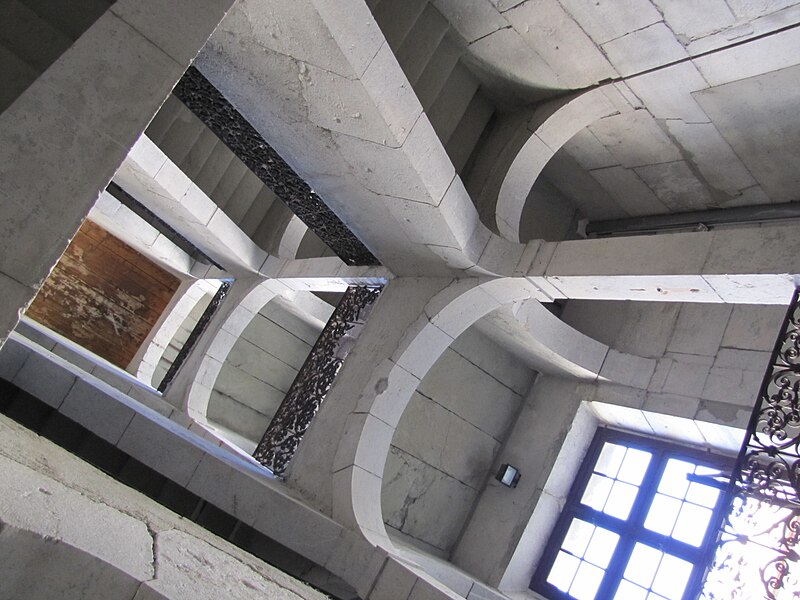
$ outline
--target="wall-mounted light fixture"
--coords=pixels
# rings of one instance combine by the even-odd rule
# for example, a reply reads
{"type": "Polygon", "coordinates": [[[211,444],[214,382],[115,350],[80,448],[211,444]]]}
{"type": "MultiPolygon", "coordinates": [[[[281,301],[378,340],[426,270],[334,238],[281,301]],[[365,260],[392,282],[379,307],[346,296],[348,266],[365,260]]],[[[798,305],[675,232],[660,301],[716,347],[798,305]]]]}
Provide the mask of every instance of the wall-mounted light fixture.
{"type": "Polygon", "coordinates": [[[515,467],[509,464],[503,464],[500,468],[495,478],[502,484],[512,488],[516,487],[521,476],[519,470],[515,467]]]}

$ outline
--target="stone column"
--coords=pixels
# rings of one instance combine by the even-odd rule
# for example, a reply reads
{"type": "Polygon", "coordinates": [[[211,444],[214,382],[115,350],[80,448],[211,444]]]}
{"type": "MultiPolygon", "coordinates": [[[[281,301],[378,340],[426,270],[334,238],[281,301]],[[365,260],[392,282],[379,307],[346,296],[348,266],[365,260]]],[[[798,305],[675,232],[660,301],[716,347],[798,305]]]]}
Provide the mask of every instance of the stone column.
{"type": "Polygon", "coordinates": [[[21,311],[28,305],[98,197],[171,90],[235,0],[118,0],[0,116],[0,345],[17,322],[21,311]]]}

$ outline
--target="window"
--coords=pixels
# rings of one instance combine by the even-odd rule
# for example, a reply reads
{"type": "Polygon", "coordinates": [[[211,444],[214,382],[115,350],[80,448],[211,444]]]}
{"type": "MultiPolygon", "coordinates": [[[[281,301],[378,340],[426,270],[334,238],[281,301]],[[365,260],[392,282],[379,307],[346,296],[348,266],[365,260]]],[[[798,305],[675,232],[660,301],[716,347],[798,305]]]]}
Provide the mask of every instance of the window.
{"type": "Polygon", "coordinates": [[[732,469],[732,459],[607,429],[600,429],[594,439],[531,583],[531,588],[552,600],[686,600],[696,597],[707,566],[711,560],[725,498],[714,476],[732,469]]]}

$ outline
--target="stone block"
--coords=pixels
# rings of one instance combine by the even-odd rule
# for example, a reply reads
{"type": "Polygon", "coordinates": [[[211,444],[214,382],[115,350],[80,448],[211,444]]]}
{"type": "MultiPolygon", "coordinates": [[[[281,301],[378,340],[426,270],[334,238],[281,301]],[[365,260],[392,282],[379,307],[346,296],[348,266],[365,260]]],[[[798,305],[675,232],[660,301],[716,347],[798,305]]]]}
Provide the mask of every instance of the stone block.
{"type": "Polygon", "coordinates": [[[702,394],[709,371],[710,367],[706,365],[697,364],[674,361],[661,391],[670,394],[675,394],[685,396],[698,397],[702,394]]]}
{"type": "Polygon", "coordinates": [[[484,37],[508,25],[508,23],[488,1],[484,1],[472,3],[465,3],[459,0],[433,0],[433,4],[444,16],[450,24],[468,43],[484,37]]]}
{"type": "Polygon", "coordinates": [[[724,29],[734,24],[736,20],[725,0],[710,0],[699,5],[691,0],[655,0],[655,4],[663,14],[665,21],[680,39],[693,39],[702,37],[710,33],[724,29]]]}
{"type": "Polygon", "coordinates": [[[135,411],[123,401],[122,394],[109,386],[99,381],[90,382],[86,379],[78,378],[70,390],[58,411],[91,431],[108,442],[116,445],[133,418],[135,411]]]}
{"type": "Polygon", "coordinates": [[[763,351],[771,351],[775,344],[786,310],[784,306],[740,305],[734,306],[723,337],[721,346],[725,347],[763,351]]]}
{"type": "Polygon", "coordinates": [[[655,369],[656,364],[655,360],[623,353],[610,349],[600,370],[599,376],[610,381],[615,384],[628,386],[641,389],[646,389],[655,369]]]}
{"type": "Polygon", "coordinates": [[[623,36],[603,44],[602,47],[612,64],[623,77],[625,77],[687,57],[684,47],[680,44],[671,30],[663,23],[659,22],[644,28],[633,31],[623,36]]]}
{"type": "Polygon", "coordinates": [[[730,454],[734,454],[738,452],[745,438],[745,430],[716,423],[710,423],[698,418],[695,422],[707,444],[714,448],[730,454]]]}
{"type": "Polygon", "coordinates": [[[556,0],[547,0],[538,2],[523,2],[502,14],[535,51],[558,73],[561,80],[569,89],[581,89],[606,79],[614,78],[617,74],[599,48],[570,16],[556,0]],[[569,52],[560,49],[569,47],[569,52]]]}
{"type": "Polygon", "coordinates": [[[652,426],[653,422],[649,417],[651,413],[690,419],[694,417],[698,409],[699,401],[697,398],[689,397],[666,393],[648,393],[643,404],[642,409],[652,426]]]}
{"type": "Polygon", "coordinates": [[[59,408],[76,385],[76,375],[65,367],[66,361],[48,353],[41,353],[32,351],[22,367],[16,374],[13,380],[14,384],[23,390],[54,408],[59,408]]]}
{"type": "Polygon", "coordinates": [[[27,359],[32,353],[29,348],[12,338],[6,341],[0,350],[0,379],[4,379],[11,382],[21,369],[27,359]]]}
{"type": "Polygon", "coordinates": [[[623,167],[630,168],[679,160],[683,158],[677,148],[658,125],[647,110],[637,110],[601,119],[588,127],[602,144],[606,146],[623,167]]]}
{"type": "Polygon", "coordinates": [[[714,367],[739,369],[745,371],[753,371],[757,373],[763,374],[766,370],[770,363],[771,354],[768,352],[763,352],[725,348],[721,348],[714,363],[714,367]]]}
{"type": "Polygon", "coordinates": [[[692,60],[708,83],[713,87],[793,66],[796,62],[793,58],[793,53],[800,39],[800,33],[794,28],[750,41],[745,45],[735,46],[724,51],[709,54],[692,60]]]}
{"type": "Polygon", "coordinates": [[[692,419],[677,417],[651,412],[645,412],[644,414],[652,428],[655,435],[673,440],[684,444],[703,445],[704,439],[696,425],[692,419]]]}
{"type": "Polygon", "coordinates": [[[717,354],[732,308],[731,306],[723,304],[685,304],[681,309],[672,338],[667,348],[668,352],[713,356],[717,354]]]}
{"type": "Polygon", "coordinates": [[[420,383],[419,391],[496,439],[502,442],[518,410],[522,397],[481,369],[451,349],[447,349],[420,383]]]}
{"type": "Polygon", "coordinates": [[[610,195],[619,206],[630,216],[641,216],[655,214],[662,214],[668,212],[667,208],[640,177],[636,171],[619,166],[611,166],[611,167],[592,170],[591,175],[610,195]]]}
{"type": "Polygon", "coordinates": [[[396,429],[369,413],[351,413],[348,417],[333,461],[333,470],[337,471],[352,465],[357,465],[363,469],[379,477],[383,475],[386,455],[396,429]]]}
{"type": "Polygon", "coordinates": [[[169,421],[158,423],[141,414],[136,414],[124,432],[116,447],[183,487],[187,485],[204,454],[202,450],[190,441],[178,427],[169,421]]]}
{"type": "Polygon", "coordinates": [[[703,400],[708,400],[747,407],[752,407],[756,400],[762,375],[755,372],[746,372],[736,369],[714,367],[710,371],[702,395],[703,400]]]}
{"type": "Polygon", "coordinates": [[[368,597],[368,600],[406,600],[411,591],[417,578],[413,572],[399,563],[394,559],[387,560],[376,581],[373,588],[368,597]]]}
{"type": "Polygon", "coordinates": [[[392,146],[403,145],[411,131],[418,125],[422,114],[422,107],[411,85],[406,78],[389,44],[383,44],[370,62],[360,80],[392,135],[382,142],[392,146]]]}
{"type": "Polygon", "coordinates": [[[617,160],[609,151],[594,135],[590,129],[586,128],[578,132],[564,144],[563,149],[573,157],[583,168],[588,170],[609,167],[619,164],[617,160]]]}
{"type": "Polygon", "coordinates": [[[675,119],[671,119],[664,122],[671,135],[691,156],[694,163],[710,185],[732,196],[736,195],[746,188],[756,185],[756,181],[713,123],[688,123],[675,119]]]}
{"type": "Polygon", "coordinates": [[[695,174],[687,161],[680,160],[676,161],[638,167],[634,170],[657,196],[661,203],[669,208],[671,212],[689,212],[703,210],[713,204],[713,198],[705,183],[695,174]]]}
{"type": "Polygon", "coordinates": [[[561,0],[561,3],[596,43],[601,44],[621,37],[630,32],[644,28],[662,20],[662,16],[648,0],[628,0],[624,2],[610,3],[598,3],[591,0],[561,0]]]}

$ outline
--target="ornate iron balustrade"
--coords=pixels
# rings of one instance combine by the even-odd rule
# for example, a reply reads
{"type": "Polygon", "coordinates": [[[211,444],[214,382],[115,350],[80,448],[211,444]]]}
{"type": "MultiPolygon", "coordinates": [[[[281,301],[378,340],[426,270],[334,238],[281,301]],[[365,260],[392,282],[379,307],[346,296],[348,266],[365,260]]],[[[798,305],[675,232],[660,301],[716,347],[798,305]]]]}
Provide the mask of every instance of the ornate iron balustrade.
{"type": "Polygon", "coordinates": [[[157,388],[158,392],[163,393],[175,377],[198,340],[207,327],[211,319],[218,309],[231,287],[231,282],[227,281],[223,281],[215,294],[196,324],[157,388]]]}
{"type": "Polygon", "coordinates": [[[728,489],[730,496],[730,510],[722,525],[718,549],[707,578],[702,598],[718,600],[765,598],[771,600],[800,597],[800,433],[800,304],[796,289],[774,348],[728,489]]]}
{"type": "Polygon", "coordinates": [[[379,261],[309,186],[280,156],[263,138],[259,133],[213,85],[194,67],[189,67],[172,92],[257,176],[334,252],[347,264],[356,266],[379,265],[379,261]]]}
{"type": "Polygon", "coordinates": [[[325,398],[343,362],[360,333],[366,319],[381,291],[382,287],[352,286],[347,289],[290,387],[285,397],[253,454],[254,458],[278,476],[283,476],[300,442],[325,398]]]}

